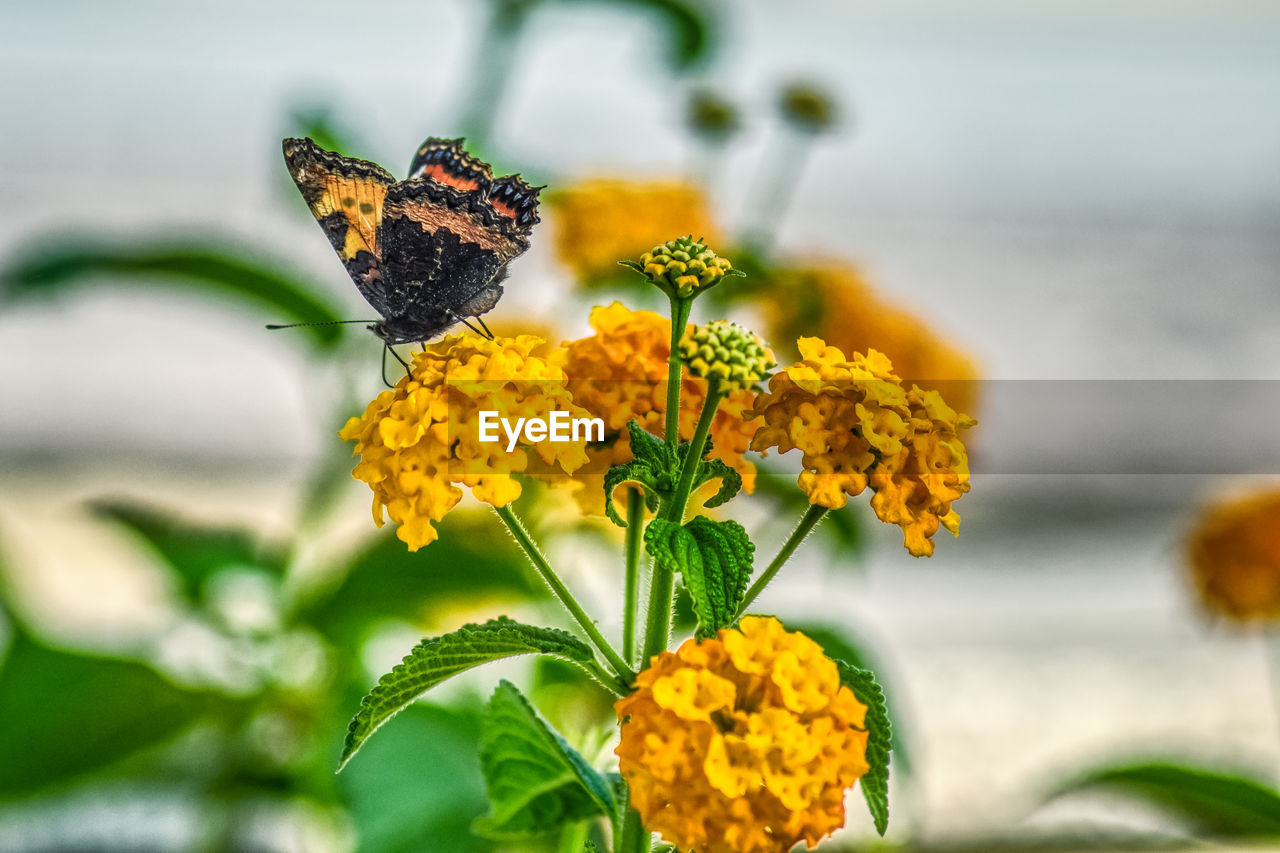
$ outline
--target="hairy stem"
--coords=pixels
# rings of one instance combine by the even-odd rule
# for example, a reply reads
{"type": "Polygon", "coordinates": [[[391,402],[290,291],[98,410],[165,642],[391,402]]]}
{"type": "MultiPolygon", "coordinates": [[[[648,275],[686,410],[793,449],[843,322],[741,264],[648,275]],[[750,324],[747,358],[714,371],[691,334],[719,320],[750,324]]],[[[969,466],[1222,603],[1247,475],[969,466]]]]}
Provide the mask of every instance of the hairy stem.
{"type": "Polygon", "coordinates": [[[636,628],[638,601],[639,571],[639,561],[644,520],[644,495],[640,489],[633,487],[628,489],[627,506],[627,527],[626,538],[623,646],[622,655],[629,665],[634,665],[636,649],[636,628]]]}
{"type": "Polygon", "coordinates": [[[670,298],[672,319],[670,349],[668,361],[668,385],[667,389],[664,439],[670,446],[675,447],[679,442],[679,418],[682,364],[680,359],[679,348],[691,310],[692,298],[683,298],[673,295],[670,298]]]}
{"type": "Polygon", "coordinates": [[[749,606],[771,581],[803,540],[825,516],[829,509],[815,504],[810,506],[770,564],[746,592],[738,611],[737,618],[741,617],[749,606]]]}
{"type": "Polygon", "coordinates": [[[509,505],[494,508],[530,560],[541,577],[605,658],[613,670],[624,684],[631,684],[635,674],[602,635],[594,622],[577,601],[539,550],[509,505]]]}
{"type": "MultiPolygon", "coordinates": [[[[718,379],[711,378],[707,395],[694,435],[686,452],[680,478],[675,491],[659,510],[660,517],[678,523],[682,521],[696,472],[701,463],[701,454],[715,413],[722,395],[718,379]]],[[[643,668],[656,655],[666,650],[669,641],[674,577],[670,569],[655,561],[652,572],[646,622],[644,646],[640,663],[643,668]]]]}
{"type": "Polygon", "coordinates": [[[668,520],[680,523],[683,519],[685,508],[696,477],[702,463],[702,456],[711,424],[724,394],[719,377],[713,376],[708,379],[707,395],[682,466],[680,479],[672,498],[667,507],[665,516],[668,520]]]}

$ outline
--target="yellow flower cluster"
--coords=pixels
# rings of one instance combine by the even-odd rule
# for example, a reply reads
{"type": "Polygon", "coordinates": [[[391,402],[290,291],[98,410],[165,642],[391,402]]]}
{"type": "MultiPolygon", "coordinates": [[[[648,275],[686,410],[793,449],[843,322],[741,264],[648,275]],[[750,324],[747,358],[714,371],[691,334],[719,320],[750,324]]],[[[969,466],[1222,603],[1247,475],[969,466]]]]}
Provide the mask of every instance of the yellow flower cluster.
{"type": "Polygon", "coordinates": [[[571,472],[586,463],[585,441],[538,442],[532,457],[522,445],[507,454],[505,441],[480,442],[480,411],[496,411],[499,417],[547,419],[553,410],[567,411],[573,418],[589,416],[572,402],[562,369],[534,353],[545,343],[540,337],[528,335],[490,340],[474,336],[447,337],[414,355],[410,374],[372,401],[362,417],[351,418],[339,434],[344,440],[355,441],[360,460],[352,474],[373,489],[373,517],[380,527],[386,515],[399,526],[397,534],[414,551],[438,538],[434,527],[463,496],[456,483],[470,487],[475,498],[499,508],[520,496],[521,485],[512,475],[540,466],[571,472]]]}
{"type": "Polygon", "coordinates": [[[979,372],[974,360],[930,329],[921,318],[881,298],[854,267],[833,263],[779,271],[767,287],[760,291],[765,307],[769,336],[773,342],[794,340],[803,335],[815,335],[846,352],[873,348],[889,356],[899,375],[927,389],[942,391],[950,403],[960,410],[970,412],[976,410],[979,372]]]}
{"type": "Polygon", "coordinates": [[[1218,504],[1204,514],[1190,538],[1188,549],[1192,575],[1203,605],[1209,612],[1242,623],[1260,623],[1280,620],[1280,490],[1272,489],[1218,504]]]}
{"type": "Polygon", "coordinates": [[[839,679],[838,669],[818,644],[802,634],[787,632],[775,618],[745,617],[739,629],[722,629],[714,639],[685,642],[676,653],[661,652],[637,678],[636,691],[615,704],[621,724],[620,769],[645,824],[679,849],[703,853],[784,853],[802,840],[811,848],[845,823],[844,794],[869,768],[866,757],[865,707],[839,679]]]}
{"type": "MultiPolygon", "coordinates": [[[[651,311],[633,311],[616,302],[593,309],[589,319],[595,334],[565,343],[557,361],[567,375],[575,403],[605,421],[605,442],[588,448],[589,461],[573,478],[577,498],[584,512],[604,516],[603,477],[610,467],[633,459],[625,423],[634,417],[641,427],[656,435],[662,435],[666,405],[668,358],[670,351],[670,320],[651,311]]],[[[755,467],[743,456],[760,421],[746,414],[756,396],[749,388],[730,392],[717,409],[710,431],[713,449],[709,456],[722,460],[742,476],[745,490],[754,489],[755,467]]],[[[682,402],[678,431],[683,440],[691,439],[708,390],[707,381],[683,373],[682,402]]]]}
{"type": "Polygon", "coordinates": [[[672,234],[698,234],[716,243],[718,231],[714,226],[704,194],[694,187],[680,182],[643,182],[608,179],[597,179],[555,192],[547,198],[553,214],[555,247],[558,258],[573,270],[580,281],[589,284],[618,277],[618,259],[635,257],[665,240],[672,234]]]}
{"type": "Polygon", "coordinates": [[[801,448],[803,469],[798,482],[813,504],[837,509],[869,486],[876,492],[870,503],[880,520],[902,527],[906,547],[915,557],[933,554],[932,536],[940,525],[956,534],[960,519],[950,504],[970,489],[967,455],[957,431],[972,427],[977,422],[947,406],[938,392],[903,386],[887,357],[874,350],[847,358],[841,350],[815,338],[802,338],[797,342],[803,360],[774,374],[767,393],[760,396],[753,411],[766,421],[751,441],[752,450],[801,448]]]}

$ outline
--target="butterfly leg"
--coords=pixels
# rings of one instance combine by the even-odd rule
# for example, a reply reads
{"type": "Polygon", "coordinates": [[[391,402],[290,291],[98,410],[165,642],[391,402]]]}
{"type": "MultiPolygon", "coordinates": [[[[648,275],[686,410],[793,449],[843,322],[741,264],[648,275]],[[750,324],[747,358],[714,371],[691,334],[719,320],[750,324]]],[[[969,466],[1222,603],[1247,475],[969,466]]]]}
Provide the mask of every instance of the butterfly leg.
{"type": "Polygon", "coordinates": [[[406,375],[412,376],[409,366],[389,344],[384,344],[384,350],[382,358],[382,376],[384,384],[389,388],[393,388],[394,384],[389,381],[386,376],[386,355],[389,351],[406,371],[406,375]]]}
{"type": "Polygon", "coordinates": [[[482,337],[486,337],[483,333],[464,318],[460,317],[459,316],[458,320],[474,333],[482,337]]]}
{"type": "Polygon", "coordinates": [[[485,334],[488,339],[493,340],[494,336],[482,319],[478,314],[475,318],[476,320],[484,331],[485,334]]]}

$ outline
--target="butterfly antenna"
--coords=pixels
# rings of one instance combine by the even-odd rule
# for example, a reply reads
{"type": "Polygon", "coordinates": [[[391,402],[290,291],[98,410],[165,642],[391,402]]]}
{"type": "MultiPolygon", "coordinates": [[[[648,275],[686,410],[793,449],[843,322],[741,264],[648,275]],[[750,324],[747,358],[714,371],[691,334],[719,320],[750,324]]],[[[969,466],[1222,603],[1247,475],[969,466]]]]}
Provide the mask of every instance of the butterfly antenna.
{"type": "Polygon", "coordinates": [[[475,318],[482,328],[489,339],[492,340],[494,339],[494,335],[489,329],[480,316],[476,316],[475,318]]]}
{"type": "Polygon", "coordinates": [[[335,321],[320,321],[285,324],[268,324],[264,327],[269,330],[276,330],[308,326],[318,326],[361,323],[368,324],[375,322],[370,320],[337,320],[335,321]]]}

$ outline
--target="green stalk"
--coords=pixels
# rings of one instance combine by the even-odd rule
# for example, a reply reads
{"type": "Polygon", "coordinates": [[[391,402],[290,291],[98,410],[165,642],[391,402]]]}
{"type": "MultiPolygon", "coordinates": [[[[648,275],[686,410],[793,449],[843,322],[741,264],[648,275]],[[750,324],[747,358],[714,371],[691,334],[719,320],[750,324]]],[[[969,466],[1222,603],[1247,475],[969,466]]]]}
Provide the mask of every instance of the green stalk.
{"type": "Polygon", "coordinates": [[[743,230],[743,244],[766,254],[775,242],[779,225],[790,206],[813,144],[813,134],[785,127],[762,160],[749,196],[747,224],[743,230]]]}
{"type": "MultiPolygon", "coordinates": [[[[685,461],[675,492],[659,511],[660,517],[677,523],[681,522],[710,427],[722,395],[718,379],[713,377],[709,382],[707,396],[696,429],[685,456],[685,461]]],[[[641,664],[645,665],[656,655],[666,650],[669,640],[674,576],[670,569],[655,561],[652,573],[641,664]]]]}
{"type": "Polygon", "coordinates": [[[1265,665],[1267,670],[1266,675],[1269,677],[1273,710],[1276,721],[1280,724],[1280,636],[1261,634],[1260,638],[1264,646],[1263,652],[1265,665]]]}
{"type": "Polygon", "coordinates": [[[636,623],[638,602],[639,572],[639,558],[644,520],[644,495],[640,489],[633,487],[628,489],[625,570],[625,594],[622,657],[630,664],[634,664],[636,648],[636,623]]]}
{"type": "Polygon", "coordinates": [[[747,591],[738,610],[737,618],[741,618],[749,606],[771,581],[803,540],[826,515],[829,509],[815,504],[810,506],[773,560],[747,591]]]}
{"type": "Polygon", "coordinates": [[[501,108],[504,93],[510,78],[513,58],[519,55],[518,42],[525,25],[528,13],[536,3],[531,0],[496,0],[475,56],[471,77],[473,81],[460,123],[464,135],[470,139],[472,146],[483,148],[488,145],[494,119],[501,108]]]}
{"type": "Polygon", "coordinates": [[[650,834],[644,827],[639,814],[633,809],[628,808],[624,820],[621,838],[615,846],[615,853],[650,853],[650,834]]]}
{"type": "Polygon", "coordinates": [[[707,395],[697,424],[682,466],[680,479],[671,500],[666,508],[665,518],[678,523],[682,522],[688,498],[698,471],[702,462],[702,455],[711,424],[724,394],[719,377],[711,376],[708,380],[707,395]]]}
{"type": "Polygon", "coordinates": [[[664,438],[668,445],[674,447],[679,445],[679,417],[682,363],[680,359],[679,348],[691,310],[692,298],[682,298],[672,293],[669,297],[671,305],[672,320],[670,350],[668,361],[668,385],[666,401],[665,426],[664,438]]]}
{"type": "Polygon", "coordinates": [[[517,542],[521,546],[541,577],[587,635],[625,685],[632,683],[636,674],[619,656],[603,636],[590,617],[577,601],[539,550],[509,505],[493,509],[506,525],[517,542]]]}
{"type": "Polygon", "coordinates": [[[559,843],[557,847],[558,853],[582,853],[588,838],[590,827],[588,822],[583,821],[565,825],[562,829],[559,843]]]}

